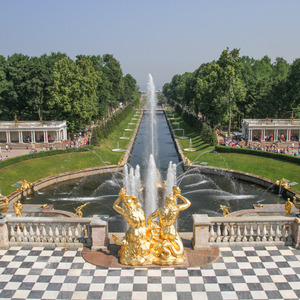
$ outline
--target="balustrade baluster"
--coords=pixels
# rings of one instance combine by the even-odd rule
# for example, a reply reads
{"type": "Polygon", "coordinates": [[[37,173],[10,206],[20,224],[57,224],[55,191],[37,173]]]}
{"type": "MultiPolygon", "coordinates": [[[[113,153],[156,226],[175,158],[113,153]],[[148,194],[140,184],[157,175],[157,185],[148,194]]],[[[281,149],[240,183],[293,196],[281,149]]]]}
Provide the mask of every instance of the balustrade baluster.
{"type": "Polygon", "coordinates": [[[10,240],[11,242],[15,242],[16,240],[14,227],[13,223],[10,227],[10,240]]]}
{"type": "Polygon", "coordinates": [[[62,226],[62,236],[61,241],[65,243],[66,241],[67,243],[67,233],[66,229],[64,225],[60,225],[62,226]]]}
{"type": "Polygon", "coordinates": [[[254,236],[253,223],[250,223],[249,239],[249,243],[250,242],[254,241],[253,234],[254,236]]]}
{"type": "Polygon", "coordinates": [[[288,224],[287,235],[288,233],[287,238],[288,245],[292,245],[293,241],[292,234],[292,223],[290,222],[286,224],[288,224]]]}
{"type": "Polygon", "coordinates": [[[248,235],[247,230],[247,224],[245,223],[243,223],[244,228],[243,229],[243,235],[242,242],[247,242],[247,233],[248,235]]]}
{"type": "Polygon", "coordinates": [[[286,229],[285,222],[282,222],[282,241],[286,242],[287,240],[287,234],[288,234],[286,229]]]}
{"type": "Polygon", "coordinates": [[[48,238],[46,229],[46,225],[43,225],[42,228],[42,237],[41,237],[43,242],[47,242],[48,238]]]}
{"type": "Polygon", "coordinates": [[[237,223],[237,233],[236,242],[240,242],[242,238],[241,233],[241,227],[240,229],[241,223],[237,223]]]}
{"type": "Polygon", "coordinates": [[[16,240],[18,241],[16,242],[21,242],[22,240],[21,234],[21,230],[19,224],[17,226],[17,231],[16,232],[17,236],[16,240]]]}
{"type": "Polygon", "coordinates": [[[49,224],[49,234],[48,232],[49,236],[48,242],[53,243],[54,242],[53,233],[52,224],[49,224]]]}
{"type": "Polygon", "coordinates": [[[221,242],[221,224],[223,223],[217,223],[217,235],[216,242],[221,242]]]}
{"type": "Polygon", "coordinates": [[[24,224],[23,231],[23,237],[24,235],[23,240],[24,242],[28,242],[29,240],[28,235],[29,235],[27,230],[27,226],[25,225],[24,224]]]}
{"type": "Polygon", "coordinates": [[[36,226],[36,239],[35,237],[36,242],[41,242],[41,235],[39,227],[39,224],[36,224],[35,228],[36,226]]]}
{"type": "Polygon", "coordinates": [[[274,238],[273,237],[275,236],[272,223],[270,223],[270,228],[268,241],[274,241],[274,238]]]}
{"type": "Polygon", "coordinates": [[[234,242],[235,238],[235,234],[234,229],[235,223],[229,223],[230,229],[230,235],[229,242],[234,242]]]}
{"type": "Polygon", "coordinates": [[[228,225],[229,224],[225,223],[223,225],[223,231],[222,233],[223,237],[222,242],[228,242],[228,232],[227,227],[228,229],[228,225]]]}
{"type": "Polygon", "coordinates": [[[71,227],[73,226],[69,226],[68,229],[68,242],[71,243],[73,239],[72,240],[73,235],[72,228],[71,227]]]}
{"type": "Polygon", "coordinates": [[[35,236],[35,235],[32,224],[30,224],[29,231],[29,240],[30,242],[34,242],[35,236]]]}
{"type": "Polygon", "coordinates": [[[261,233],[260,228],[260,224],[261,223],[257,222],[257,229],[256,233],[257,237],[256,235],[256,239],[257,243],[259,241],[261,241],[261,235],[260,237],[261,233]]]}
{"type": "Polygon", "coordinates": [[[266,223],[265,222],[261,223],[263,224],[263,228],[262,233],[263,237],[262,235],[262,240],[263,242],[267,241],[267,232],[266,223]]]}
{"type": "Polygon", "coordinates": [[[54,241],[57,243],[61,242],[60,241],[59,227],[58,224],[55,224],[54,237],[55,235],[54,241]]]}
{"type": "Polygon", "coordinates": [[[281,234],[280,227],[280,223],[276,222],[275,238],[275,241],[280,241],[281,234]]]}
{"type": "Polygon", "coordinates": [[[210,235],[209,242],[214,242],[215,240],[215,234],[214,229],[215,223],[214,223],[210,225],[210,235]]]}

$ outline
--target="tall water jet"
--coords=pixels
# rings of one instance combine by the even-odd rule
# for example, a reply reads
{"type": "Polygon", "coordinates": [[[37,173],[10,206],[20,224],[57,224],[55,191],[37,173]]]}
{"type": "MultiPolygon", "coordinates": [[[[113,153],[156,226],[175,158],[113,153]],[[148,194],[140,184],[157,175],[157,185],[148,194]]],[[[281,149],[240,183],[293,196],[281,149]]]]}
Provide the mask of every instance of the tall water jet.
{"type": "Polygon", "coordinates": [[[151,74],[148,75],[147,90],[147,106],[149,110],[150,122],[150,150],[149,155],[151,154],[155,156],[157,155],[157,148],[156,144],[157,140],[157,136],[156,129],[157,131],[156,124],[156,120],[155,116],[156,112],[155,113],[156,108],[156,104],[155,87],[151,74]]]}
{"type": "Polygon", "coordinates": [[[146,178],[146,182],[145,186],[146,186],[145,206],[145,210],[146,216],[149,216],[157,207],[158,192],[157,185],[158,181],[157,170],[154,158],[155,157],[151,154],[150,154],[147,171],[146,178]]]}
{"type": "Polygon", "coordinates": [[[167,172],[167,176],[165,185],[164,194],[164,200],[166,196],[173,193],[172,189],[176,184],[176,164],[171,161],[170,160],[167,172]]]}

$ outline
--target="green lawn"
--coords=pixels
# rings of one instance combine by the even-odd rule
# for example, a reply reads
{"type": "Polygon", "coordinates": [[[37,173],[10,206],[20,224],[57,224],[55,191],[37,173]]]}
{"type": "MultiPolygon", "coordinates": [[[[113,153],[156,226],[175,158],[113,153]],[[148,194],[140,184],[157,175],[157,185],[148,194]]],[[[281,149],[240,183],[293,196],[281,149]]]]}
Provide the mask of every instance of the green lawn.
{"type": "MultiPolygon", "coordinates": [[[[292,187],[298,192],[300,192],[300,166],[296,164],[279,160],[257,156],[251,155],[232,153],[217,153],[214,151],[214,147],[204,143],[200,138],[199,134],[194,132],[181,118],[177,116],[175,112],[174,112],[176,120],[171,120],[172,128],[178,128],[178,125],[173,123],[179,122],[179,128],[183,128],[187,137],[192,139],[192,147],[198,151],[192,152],[188,152],[184,151],[184,155],[191,161],[198,164],[202,162],[206,162],[208,166],[218,167],[220,168],[231,169],[250,173],[270,179],[274,181],[282,178],[286,178],[292,182],[298,182],[299,184],[292,187]]],[[[179,139],[179,144],[182,149],[191,147],[189,139],[179,139]]],[[[182,136],[182,131],[175,131],[178,138],[182,136]]]]}
{"type": "MultiPolygon", "coordinates": [[[[132,111],[109,136],[108,138],[102,139],[99,147],[94,147],[94,149],[87,152],[71,153],[40,158],[33,159],[17,163],[0,169],[0,192],[4,195],[8,195],[17,189],[11,186],[17,182],[25,179],[30,182],[36,181],[39,179],[61,173],[83,169],[92,167],[103,166],[109,164],[117,164],[125,153],[121,152],[113,152],[112,149],[117,148],[118,142],[120,148],[127,149],[130,140],[121,140],[119,136],[123,136],[125,128],[129,128],[128,126],[136,111],[132,111]]],[[[133,134],[133,130],[132,132],[126,132],[126,136],[130,138],[133,134]]],[[[130,128],[134,129],[134,125],[130,125],[130,128]]]]}

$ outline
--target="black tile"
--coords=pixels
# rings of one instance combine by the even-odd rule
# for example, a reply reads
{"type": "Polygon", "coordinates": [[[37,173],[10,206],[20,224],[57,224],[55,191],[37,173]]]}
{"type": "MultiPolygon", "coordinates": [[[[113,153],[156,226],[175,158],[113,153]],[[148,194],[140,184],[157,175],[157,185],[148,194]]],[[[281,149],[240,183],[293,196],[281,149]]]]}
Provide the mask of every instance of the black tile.
{"type": "Polygon", "coordinates": [[[8,250],[5,254],[5,255],[9,255],[10,257],[10,255],[15,256],[18,254],[19,250],[8,250]]]}
{"type": "Polygon", "coordinates": [[[253,299],[253,298],[250,292],[248,291],[236,291],[236,292],[238,299],[253,299]]]}
{"type": "Polygon", "coordinates": [[[65,262],[73,262],[74,258],[75,257],[62,257],[61,261],[62,263],[65,262]]]}
{"type": "Polygon", "coordinates": [[[105,283],[104,290],[105,291],[117,291],[119,286],[119,284],[115,284],[110,283],[106,284],[105,283]]]}
{"type": "Polygon", "coordinates": [[[176,292],[176,285],[174,284],[162,284],[162,291],[165,292],[176,292]]]}
{"type": "Polygon", "coordinates": [[[281,254],[279,250],[268,250],[268,253],[272,256],[281,256],[281,254]]]}
{"type": "Polygon", "coordinates": [[[8,298],[12,298],[16,291],[17,290],[2,290],[0,293],[0,299],[8,298]]]}
{"type": "Polygon", "coordinates": [[[72,299],[73,292],[65,291],[60,291],[57,297],[57,299],[72,299]]]}
{"type": "Polygon", "coordinates": [[[210,300],[223,300],[222,293],[220,292],[207,292],[206,295],[207,295],[207,299],[210,300]]]}
{"type": "Polygon", "coordinates": [[[133,284],[133,291],[147,291],[147,284],[133,284]]]}
{"type": "Polygon", "coordinates": [[[229,276],[228,271],[226,270],[220,270],[216,269],[215,272],[216,276],[229,276]]]}
{"type": "Polygon", "coordinates": [[[249,262],[248,258],[246,257],[237,257],[235,258],[238,263],[243,262],[249,262]]]}
{"type": "Polygon", "coordinates": [[[161,300],[162,298],[162,293],[158,292],[147,292],[147,300],[161,300]]]}
{"type": "Polygon", "coordinates": [[[173,276],[171,277],[175,276],[175,271],[173,270],[162,270],[161,272],[162,276],[173,276]]]}
{"type": "Polygon", "coordinates": [[[108,272],[107,276],[120,276],[121,274],[121,270],[108,270],[108,272]]]}
{"type": "Polygon", "coordinates": [[[121,276],[120,279],[120,283],[133,283],[134,277],[132,276],[124,276],[126,277],[121,276]]]}
{"type": "Polygon", "coordinates": [[[203,284],[190,284],[191,287],[191,291],[194,292],[205,291],[205,285],[203,284]]]}
{"type": "Polygon", "coordinates": [[[56,276],[62,275],[63,276],[67,275],[69,271],[68,269],[57,269],[54,274],[56,276]]]}
{"type": "Polygon", "coordinates": [[[226,269],[239,269],[239,265],[236,263],[225,263],[226,269]]]}
{"type": "Polygon", "coordinates": [[[23,262],[20,266],[19,268],[32,268],[33,264],[35,263],[33,262],[23,262]]]}
{"type": "Polygon", "coordinates": [[[278,267],[279,268],[289,268],[290,266],[288,262],[276,262],[276,264],[278,267]]]}
{"type": "Polygon", "coordinates": [[[221,291],[234,291],[234,289],[233,285],[229,283],[223,284],[220,283],[219,286],[221,291]]]}
{"type": "MultiPolygon", "coordinates": [[[[134,276],[147,276],[148,275],[148,271],[146,270],[134,270],[134,276]]],[[[115,275],[118,276],[120,275],[115,275]]]]}
{"type": "Polygon", "coordinates": [[[191,292],[177,292],[177,300],[193,300],[193,298],[191,292]]]}
{"type": "Polygon", "coordinates": [[[222,251],[221,253],[222,257],[232,257],[233,256],[233,252],[231,251],[222,251]]]}
{"type": "Polygon", "coordinates": [[[70,269],[83,269],[84,263],[72,263],[70,269]]]}
{"type": "Polygon", "coordinates": [[[276,268],[272,268],[270,269],[266,269],[270,276],[271,275],[281,275],[282,274],[280,270],[281,269],[276,268]]]}
{"type": "Polygon", "coordinates": [[[50,255],[53,256],[61,256],[61,258],[64,254],[64,252],[60,251],[52,251],[54,252],[50,255]]]}
{"type": "Polygon", "coordinates": [[[285,255],[287,256],[283,256],[286,261],[298,261],[297,257],[293,255],[285,255]]]}
{"type": "Polygon", "coordinates": [[[261,263],[262,262],[273,262],[273,260],[271,256],[260,256],[261,263]]]}
{"type": "Polygon", "coordinates": [[[240,276],[231,276],[230,278],[232,283],[245,283],[245,281],[244,277],[240,276]]]}
{"type": "Polygon", "coordinates": [[[0,290],[2,290],[7,284],[7,282],[1,282],[0,280],[0,290]]]}
{"type": "Polygon", "coordinates": [[[268,299],[282,299],[282,296],[279,291],[265,291],[266,295],[267,295],[268,299]]]}
{"type": "Polygon", "coordinates": [[[52,278],[52,276],[39,276],[37,280],[37,282],[42,282],[47,283],[45,282],[50,282],[52,278]]]}
{"type": "Polygon", "coordinates": [[[175,277],[176,284],[180,284],[189,283],[189,278],[187,277],[175,277]]]}
{"type": "Polygon", "coordinates": [[[247,257],[248,256],[257,256],[257,252],[255,251],[244,251],[247,257]]]}
{"type": "Polygon", "coordinates": [[[8,262],[0,261],[0,268],[6,268],[9,264],[11,262],[8,262]]]}
{"type": "Polygon", "coordinates": [[[92,280],[92,283],[105,283],[106,279],[106,277],[104,276],[94,276],[92,280]]]}
{"type": "Polygon", "coordinates": [[[31,250],[28,254],[27,256],[35,256],[35,257],[40,255],[42,251],[35,250],[31,250]]]}
{"type": "Polygon", "coordinates": [[[253,269],[241,269],[242,276],[243,275],[255,275],[255,273],[253,269]]]}
{"type": "Polygon", "coordinates": [[[52,262],[47,264],[47,269],[57,269],[57,268],[59,264],[60,263],[56,263],[52,262]]]}
{"type": "MultiPolygon", "coordinates": [[[[87,299],[96,299],[98,300],[102,298],[102,292],[89,292],[87,296],[87,299]]],[[[117,299],[121,299],[123,298],[119,298],[117,299]]]]}
{"type": "Polygon", "coordinates": [[[255,269],[263,269],[266,267],[262,264],[264,263],[258,262],[252,262],[250,263],[252,268],[255,269]]]}
{"type": "Polygon", "coordinates": [[[34,286],[35,282],[24,282],[19,286],[18,290],[32,290],[33,286],[34,286]]]}
{"type": "Polygon", "coordinates": [[[37,262],[47,262],[50,258],[50,256],[40,256],[37,258],[37,262]]]}
{"type": "Polygon", "coordinates": [[[203,276],[203,279],[204,283],[217,283],[217,278],[214,276],[203,276]]]}
{"type": "Polygon", "coordinates": [[[263,290],[263,288],[261,284],[259,283],[247,283],[248,286],[250,291],[254,291],[263,290]]]}
{"type": "Polygon", "coordinates": [[[64,283],[77,283],[79,278],[79,276],[67,276],[65,279],[64,283]]]}
{"type": "Polygon", "coordinates": [[[49,283],[49,284],[46,290],[53,291],[59,291],[61,288],[62,284],[60,283],[49,283]]]}
{"type": "Polygon", "coordinates": [[[23,261],[25,261],[23,260],[27,257],[25,256],[16,256],[11,260],[14,261],[20,261],[18,262],[23,261]]]}
{"type": "Polygon", "coordinates": [[[89,284],[80,283],[79,282],[76,286],[75,290],[78,291],[88,291],[90,286],[89,284]]]}
{"type": "MultiPolygon", "coordinates": [[[[127,300],[131,300],[132,298],[132,292],[118,292],[117,297],[117,299],[127,300]]],[[[96,298],[99,299],[101,298],[96,298]]],[[[96,299],[95,297],[94,299],[96,299]]]]}
{"type": "Polygon", "coordinates": [[[292,289],[288,282],[284,282],[280,283],[276,282],[275,285],[277,286],[278,290],[292,290],[292,289]]]}
{"type": "Polygon", "coordinates": [[[79,275],[82,276],[94,276],[95,272],[95,270],[82,270],[81,274],[79,275]]]}
{"type": "Polygon", "coordinates": [[[33,299],[31,298],[38,299],[42,299],[42,297],[44,293],[44,291],[37,291],[33,290],[35,291],[31,291],[27,297],[29,299],[33,299]]]}
{"type": "Polygon", "coordinates": [[[42,273],[43,269],[31,269],[28,274],[29,275],[40,275],[42,273]]]}
{"type": "Polygon", "coordinates": [[[290,275],[284,275],[284,276],[288,282],[298,282],[300,281],[298,276],[294,274],[290,275]]]}
{"type": "Polygon", "coordinates": [[[9,280],[12,282],[23,282],[23,281],[26,276],[24,275],[15,275],[9,280]]]}
{"type": "Polygon", "coordinates": [[[5,270],[1,273],[4,274],[8,274],[13,275],[17,270],[17,268],[8,268],[4,269],[5,270]]]}
{"type": "Polygon", "coordinates": [[[187,272],[188,270],[188,275],[191,276],[198,276],[196,277],[201,276],[202,276],[201,271],[199,270],[192,270],[188,269],[187,272]]]}
{"type": "Polygon", "coordinates": [[[161,277],[155,276],[149,276],[148,279],[148,283],[153,283],[151,284],[156,283],[161,283],[161,277]]]}
{"type": "Polygon", "coordinates": [[[272,276],[262,275],[261,276],[257,276],[258,280],[262,283],[271,282],[273,282],[272,278],[270,277],[272,276]]]}

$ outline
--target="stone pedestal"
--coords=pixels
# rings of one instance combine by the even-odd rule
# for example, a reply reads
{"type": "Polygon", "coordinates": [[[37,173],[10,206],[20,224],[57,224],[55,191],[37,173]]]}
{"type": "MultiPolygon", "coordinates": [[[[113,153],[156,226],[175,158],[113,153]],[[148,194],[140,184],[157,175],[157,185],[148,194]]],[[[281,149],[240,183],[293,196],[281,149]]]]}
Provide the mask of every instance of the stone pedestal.
{"type": "Polygon", "coordinates": [[[293,226],[292,229],[292,234],[293,236],[294,246],[297,250],[298,249],[300,248],[300,218],[296,217],[298,218],[295,218],[293,223],[292,226],[293,226]]]}
{"type": "Polygon", "coordinates": [[[90,223],[91,231],[92,242],[92,246],[91,248],[92,250],[105,249],[107,248],[108,240],[108,226],[107,219],[108,221],[108,216],[104,215],[94,215],[90,223]]]}
{"type": "Polygon", "coordinates": [[[8,248],[9,246],[8,228],[7,227],[7,216],[3,217],[5,218],[0,219],[0,248],[8,248]]]}
{"type": "Polygon", "coordinates": [[[196,250],[206,250],[210,249],[209,240],[209,232],[210,220],[207,214],[200,214],[198,215],[194,214],[193,217],[193,228],[194,226],[193,235],[193,248],[196,250]]]}

